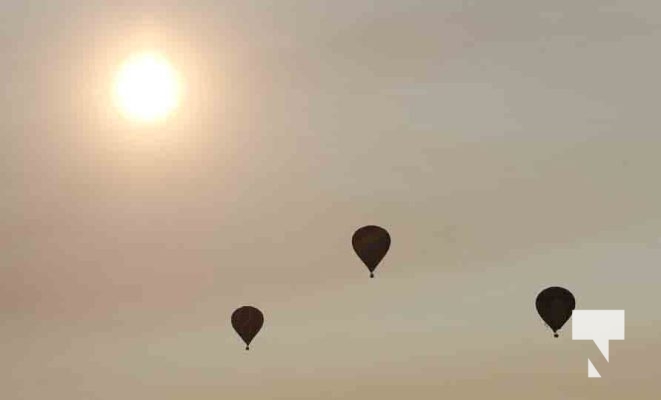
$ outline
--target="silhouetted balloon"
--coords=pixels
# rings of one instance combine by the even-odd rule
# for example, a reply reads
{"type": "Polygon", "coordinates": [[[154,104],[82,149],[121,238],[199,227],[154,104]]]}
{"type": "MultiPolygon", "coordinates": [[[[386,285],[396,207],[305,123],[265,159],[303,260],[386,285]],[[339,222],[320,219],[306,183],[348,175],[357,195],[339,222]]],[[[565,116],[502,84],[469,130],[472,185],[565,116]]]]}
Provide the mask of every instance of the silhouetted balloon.
{"type": "Polygon", "coordinates": [[[373,273],[377,266],[387,253],[389,249],[391,241],[390,236],[386,230],[380,227],[371,225],[362,227],[355,232],[352,238],[352,245],[354,250],[370,271],[370,277],[374,277],[373,273]]]}
{"type": "Polygon", "coordinates": [[[555,337],[558,337],[557,331],[569,320],[575,307],[575,299],[571,292],[566,289],[559,287],[549,287],[540,292],[536,300],[536,308],[540,316],[553,331],[555,337]]]}
{"type": "Polygon", "coordinates": [[[234,311],[231,317],[231,322],[233,327],[246,344],[246,350],[249,350],[249,346],[254,337],[255,337],[262,327],[264,322],[264,318],[262,312],[256,308],[251,306],[243,306],[234,311]]]}

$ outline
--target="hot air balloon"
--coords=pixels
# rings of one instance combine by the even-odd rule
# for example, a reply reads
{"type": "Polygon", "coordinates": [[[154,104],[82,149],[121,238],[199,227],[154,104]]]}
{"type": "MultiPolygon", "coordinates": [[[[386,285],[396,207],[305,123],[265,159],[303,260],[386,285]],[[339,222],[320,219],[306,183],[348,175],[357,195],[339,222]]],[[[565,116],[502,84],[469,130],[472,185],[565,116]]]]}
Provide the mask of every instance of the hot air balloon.
{"type": "Polygon", "coordinates": [[[389,250],[391,242],[389,233],[384,229],[377,226],[369,225],[358,229],[353,235],[352,240],[353,249],[370,271],[370,277],[374,278],[374,271],[389,250]]]}
{"type": "Polygon", "coordinates": [[[262,327],[264,322],[264,318],[262,312],[256,308],[251,306],[243,306],[234,311],[231,317],[231,322],[234,329],[246,344],[246,350],[249,350],[249,346],[254,337],[255,337],[262,327]]]}
{"type": "Polygon", "coordinates": [[[540,292],[536,300],[536,308],[539,314],[544,321],[553,331],[556,338],[559,336],[557,332],[570,318],[575,307],[575,299],[571,292],[566,289],[559,287],[549,287],[540,292]]]}

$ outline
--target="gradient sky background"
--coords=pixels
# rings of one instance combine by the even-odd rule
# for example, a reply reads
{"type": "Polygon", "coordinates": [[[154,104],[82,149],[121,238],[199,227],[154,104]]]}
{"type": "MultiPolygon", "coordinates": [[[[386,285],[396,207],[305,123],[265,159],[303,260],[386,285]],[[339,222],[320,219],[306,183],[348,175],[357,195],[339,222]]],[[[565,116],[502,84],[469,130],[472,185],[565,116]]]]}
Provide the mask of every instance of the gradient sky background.
{"type": "Polygon", "coordinates": [[[661,207],[659,135],[661,6],[657,0],[586,1],[366,1],[89,1],[3,0],[0,7],[0,183],[0,398],[9,400],[136,399],[499,399],[654,399],[660,391],[661,321],[660,315],[661,207]],[[163,51],[187,82],[181,109],[165,127],[142,127],[123,121],[109,104],[110,83],[120,61],[143,49],[163,51]],[[587,379],[587,358],[598,354],[594,343],[571,341],[571,321],[555,340],[536,313],[533,300],[541,289],[556,284],[573,291],[580,309],[626,309],[626,341],[611,343],[611,363],[594,361],[604,379],[587,379]],[[390,231],[394,244],[372,280],[350,247],[352,231],[365,224],[379,224],[390,231]],[[250,304],[264,310],[266,323],[248,352],[229,324],[232,310],[250,304]]]}

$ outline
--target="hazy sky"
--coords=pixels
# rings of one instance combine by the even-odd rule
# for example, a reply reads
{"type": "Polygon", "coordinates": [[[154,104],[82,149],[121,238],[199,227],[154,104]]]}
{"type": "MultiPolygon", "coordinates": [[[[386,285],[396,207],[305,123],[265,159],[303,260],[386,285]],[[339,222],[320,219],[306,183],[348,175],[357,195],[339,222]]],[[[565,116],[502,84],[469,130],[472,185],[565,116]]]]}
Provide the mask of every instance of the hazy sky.
{"type": "Polygon", "coordinates": [[[345,1],[91,1],[3,0],[0,7],[0,241],[0,398],[11,400],[134,399],[476,399],[652,399],[658,397],[661,359],[661,207],[659,136],[661,8],[657,0],[345,1]],[[163,52],[184,77],[187,91],[178,113],[164,126],[142,127],[119,118],[109,101],[112,77],[122,60],[141,49],[163,52]],[[594,357],[602,379],[587,379],[587,358],[598,354],[593,343],[572,341],[570,321],[556,340],[535,312],[534,298],[541,289],[557,284],[574,292],[579,309],[625,309],[626,341],[611,343],[610,365],[594,357]],[[379,224],[390,231],[394,244],[372,279],[351,248],[352,231],[365,224],[379,224]],[[229,324],[232,310],[250,304],[264,310],[266,324],[248,352],[229,324]]]}

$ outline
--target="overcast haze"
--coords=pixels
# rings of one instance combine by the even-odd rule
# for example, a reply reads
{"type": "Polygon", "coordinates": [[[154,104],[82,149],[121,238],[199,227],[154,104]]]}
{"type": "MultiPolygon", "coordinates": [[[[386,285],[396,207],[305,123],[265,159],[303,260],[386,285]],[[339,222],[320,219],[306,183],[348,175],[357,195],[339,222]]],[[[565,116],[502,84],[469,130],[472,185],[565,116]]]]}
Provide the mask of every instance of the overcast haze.
{"type": "Polygon", "coordinates": [[[661,6],[657,1],[394,1],[47,1],[5,0],[0,3],[0,222],[0,398],[11,400],[134,399],[493,399],[654,399],[660,391],[661,215],[659,137],[661,6]],[[113,75],[124,58],[143,49],[162,51],[185,79],[186,91],[179,110],[166,125],[147,127],[129,123],[117,115],[109,99],[113,75]],[[571,320],[556,339],[535,312],[534,298],[544,287],[560,285],[574,292],[578,309],[625,309],[626,341],[611,342],[610,364],[600,360],[594,343],[571,341],[571,320]],[[353,230],[372,223],[388,229],[393,245],[372,279],[351,248],[353,230]],[[233,309],[252,304],[265,312],[265,326],[247,351],[229,323],[233,309]],[[588,355],[604,378],[587,379],[588,355]]]}

